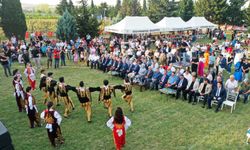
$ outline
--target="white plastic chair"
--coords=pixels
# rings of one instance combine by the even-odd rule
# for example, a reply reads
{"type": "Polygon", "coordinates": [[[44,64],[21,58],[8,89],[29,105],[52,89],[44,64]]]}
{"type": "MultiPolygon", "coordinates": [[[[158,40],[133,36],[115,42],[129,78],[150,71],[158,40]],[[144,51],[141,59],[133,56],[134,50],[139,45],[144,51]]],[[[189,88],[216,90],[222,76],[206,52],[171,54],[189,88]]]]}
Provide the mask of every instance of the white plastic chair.
{"type": "Polygon", "coordinates": [[[204,96],[199,96],[197,100],[198,104],[199,102],[200,101],[204,101],[204,96]]]}
{"type": "Polygon", "coordinates": [[[226,105],[231,107],[231,114],[233,110],[235,110],[237,99],[238,93],[236,93],[228,92],[227,95],[226,99],[223,103],[221,109],[223,109],[223,106],[226,105]]]}

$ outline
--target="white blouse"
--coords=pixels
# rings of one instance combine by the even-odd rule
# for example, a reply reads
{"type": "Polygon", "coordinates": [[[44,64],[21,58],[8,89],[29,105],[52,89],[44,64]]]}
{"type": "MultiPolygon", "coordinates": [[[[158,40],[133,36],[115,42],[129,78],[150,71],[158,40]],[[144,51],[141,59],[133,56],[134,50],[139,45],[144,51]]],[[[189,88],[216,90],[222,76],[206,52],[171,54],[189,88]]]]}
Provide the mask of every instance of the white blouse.
{"type": "Polygon", "coordinates": [[[230,92],[234,91],[236,87],[237,89],[238,86],[238,82],[236,80],[232,81],[229,79],[228,79],[225,84],[225,88],[230,92]]]}
{"type": "MultiPolygon", "coordinates": [[[[111,117],[106,124],[112,131],[114,127],[113,121],[114,123],[114,117],[111,117]]],[[[124,115],[125,123],[125,130],[129,129],[127,128],[131,126],[131,120],[129,119],[125,116],[124,115]]]]}

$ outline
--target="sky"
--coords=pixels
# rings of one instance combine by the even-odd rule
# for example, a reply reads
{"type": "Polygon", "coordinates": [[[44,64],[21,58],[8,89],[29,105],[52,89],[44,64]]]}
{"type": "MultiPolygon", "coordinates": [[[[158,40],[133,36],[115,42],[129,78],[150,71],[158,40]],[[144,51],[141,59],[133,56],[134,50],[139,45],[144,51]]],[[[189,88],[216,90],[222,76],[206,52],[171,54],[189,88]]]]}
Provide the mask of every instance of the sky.
{"type": "MultiPolygon", "coordinates": [[[[29,4],[43,4],[56,5],[61,1],[59,0],[19,0],[22,2],[20,3],[29,4]]],[[[94,0],[94,4],[97,5],[98,5],[103,2],[105,2],[109,5],[115,5],[116,1],[117,0],[94,0]]],[[[79,0],[72,0],[75,5],[79,0]]],[[[90,5],[91,0],[88,0],[88,1],[90,5]]]]}

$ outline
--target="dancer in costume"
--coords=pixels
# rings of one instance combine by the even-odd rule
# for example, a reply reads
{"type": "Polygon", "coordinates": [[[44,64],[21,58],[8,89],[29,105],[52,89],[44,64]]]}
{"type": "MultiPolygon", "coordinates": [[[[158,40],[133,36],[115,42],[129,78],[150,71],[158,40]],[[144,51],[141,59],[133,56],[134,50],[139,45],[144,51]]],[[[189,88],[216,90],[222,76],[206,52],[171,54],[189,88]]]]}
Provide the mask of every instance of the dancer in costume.
{"type": "Polygon", "coordinates": [[[61,100],[63,101],[65,106],[64,113],[64,117],[66,117],[66,119],[73,108],[74,110],[74,105],[71,99],[68,95],[68,91],[73,89],[72,88],[72,87],[66,84],[65,85],[64,78],[65,77],[60,77],[59,79],[59,83],[57,85],[57,95],[59,95],[61,100]]]}
{"type": "Polygon", "coordinates": [[[31,93],[31,89],[32,89],[31,87],[27,87],[26,90],[25,106],[28,118],[29,118],[30,124],[30,128],[34,128],[35,126],[34,122],[35,123],[36,123],[38,127],[42,126],[40,124],[40,119],[38,114],[38,110],[36,106],[36,103],[35,98],[31,93]]]}
{"type": "Polygon", "coordinates": [[[125,140],[126,136],[126,131],[131,125],[131,121],[127,117],[123,115],[123,112],[121,108],[119,107],[118,107],[115,113],[115,116],[109,119],[107,123],[106,123],[109,128],[113,131],[113,135],[114,143],[116,147],[116,150],[121,150],[124,146],[126,142],[125,140]]]}
{"type": "Polygon", "coordinates": [[[91,108],[91,92],[93,92],[97,90],[99,88],[85,87],[84,88],[84,83],[82,80],[79,84],[79,87],[72,87],[72,91],[74,91],[77,95],[78,99],[81,104],[81,106],[86,112],[87,118],[87,120],[90,124],[91,120],[92,111],[91,108]]]}
{"type": "Polygon", "coordinates": [[[48,102],[47,105],[47,109],[42,112],[40,116],[42,120],[43,118],[46,124],[46,127],[48,135],[48,137],[53,147],[56,147],[56,139],[58,139],[59,143],[62,144],[64,143],[64,139],[63,139],[60,126],[62,119],[61,115],[56,111],[53,108],[53,102],[48,102]]]}

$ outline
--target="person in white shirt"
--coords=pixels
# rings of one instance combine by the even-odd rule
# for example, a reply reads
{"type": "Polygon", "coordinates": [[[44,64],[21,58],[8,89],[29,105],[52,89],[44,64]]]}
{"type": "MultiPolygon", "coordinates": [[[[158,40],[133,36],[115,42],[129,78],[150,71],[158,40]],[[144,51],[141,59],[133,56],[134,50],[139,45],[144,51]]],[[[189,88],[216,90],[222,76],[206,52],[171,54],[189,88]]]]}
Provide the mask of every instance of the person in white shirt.
{"type": "Polygon", "coordinates": [[[47,105],[47,109],[42,112],[40,116],[42,120],[43,119],[44,119],[46,123],[46,127],[49,139],[53,147],[56,147],[55,138],[56,140],[57,138],[61,145],[62,144],[64,143],[64,139],[63,139],[61,131],[60,126],[62,119],[61,115],[56,111],[53,108],[53,102],[48,102],[47,105]]]}
{"type": "Polygon", "coordinates": [[[225,85],[225,89],[229,92],[236,92],[236,88],[238,87],[238,81],[235,80],[234,75],[231,75],[229,79],[226,81],[225,85]]]}
{"type": "Polygon", "coordinates": [[[31,93],[31,87],[27,87],[26,90],[25,106],[26,112],[30,122],[30,128],[34,128],[35,126],[34,122],[35,123],[36,121],[36,125],[39,127],[41,126],[40,123],[40,118],[38,116],[38,110],[36,106],[36,102],[34,97],[31,93]]]}
{"type": "Polygon", "coordinates": [[[118,107],[115,113],[115,116],[111,117],[106,124],[113,132],[113,136],[115,147],[116,145],[116,150],[121,150],[122,146],[123,148],[125,144],[126,133],[126,131],[131,125],[131,121],[127,117],[123,115],[123,112],[121,108],[119,107],[118,107]]]}
{"type": "Polygon", "coordinates": [[[235,48],[236,50],[241,48],[241,45],[238,40],[236,44],[235,43],[235,48]]]}

